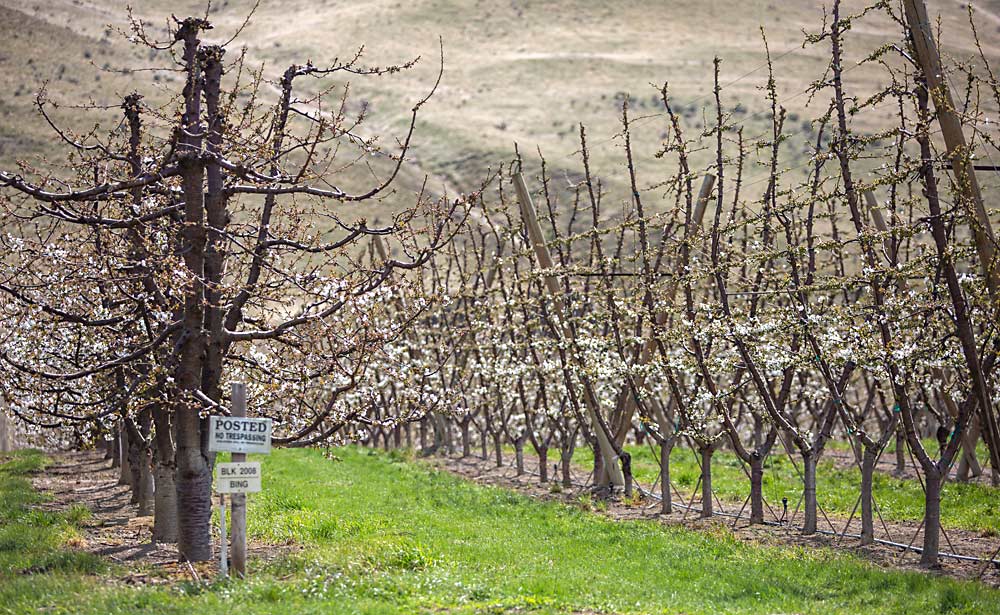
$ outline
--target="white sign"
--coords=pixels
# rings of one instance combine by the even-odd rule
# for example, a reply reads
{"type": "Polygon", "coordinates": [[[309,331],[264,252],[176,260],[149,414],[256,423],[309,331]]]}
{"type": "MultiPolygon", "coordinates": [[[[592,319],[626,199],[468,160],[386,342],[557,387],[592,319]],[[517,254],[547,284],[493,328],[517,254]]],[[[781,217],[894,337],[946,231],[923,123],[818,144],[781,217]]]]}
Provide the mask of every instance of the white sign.
{"type": "Polygon", "coordinates": [[[208,450],[212,452],[259,453],[270,454],[272,425],[271,419],[243,418],[219,416],[210,416],[209,439],[208,450]]]}
{"type": "Polygon", "coordinates": [[[240,462],[236,463],[216,463],[216,493],[255,493],[261,491],[261,468],[259,462],[240,462]]]}

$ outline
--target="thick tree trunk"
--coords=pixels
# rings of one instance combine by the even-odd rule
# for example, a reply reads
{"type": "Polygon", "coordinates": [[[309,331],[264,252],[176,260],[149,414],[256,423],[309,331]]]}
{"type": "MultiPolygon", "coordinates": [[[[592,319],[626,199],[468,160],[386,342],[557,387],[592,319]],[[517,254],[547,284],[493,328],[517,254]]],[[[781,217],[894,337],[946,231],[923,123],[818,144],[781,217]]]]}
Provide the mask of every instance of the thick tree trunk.
{"type": "Polygon", "coordinates": [[[169,411],[166,407],[157,406],[153,408],[154,436],[154,473],[156,485],[154,508],[154,523],[152,533],[153,542],[176,543],[178,538],[177,500],[175,455],[169,411]]]}
{"type": "Polygon", "coordinates": [[[814,454],[803,455],[804,463],[804,491],[803,496],[804,504],[805,520],[803,531],[804,535],[810,535],[816,532],[818,523],[817,510],[816,477],[816,458],[814,454]]]}
{"type": "Polygon", "coordinates": [[[179,558],[189,561],[205,561],[213,558],[210,528],[211,511],[211,470],[208,457],[203,451],[201,405],[194,393],[202,389],[208,339],[204,326],[205,280],[205,254],[207,235],[205,224],[205,163],[202,157],[203,140],[206,127],[201,120],[202,78],[198,53],[200,47],[199,32],[204,24],[198,20],[186,19],[175,36],[184,42],[184,60],[188,74],[184,92],[185,106],[181,120],[184,133],[178,139],[184,208],[184,221],[178,249],[189,279],[183,288],[183,302],[179,310],[182,329],[178,336],[173,409],[176,449],[176,476],[179,558]]]}
{"type": "Polygon", "coordinates": [[[421,450],[427,450],[427,423],[428,419],[426,418],[421,419],[419,425],[419,438],[421,450]]]}
{"type": "Polygon", "coordinates": [[[548,482],[548,470],[547,465],[548,451],[548,447],[542,446],[537,449],[537,452],[539,460],[539,481],[544,484],[548,482]]]}
{"type": "Polygon", "coordinates": [[[156,489],[154,495],[154,521],[152,533],[152,539],[154,543],[176,543],[178,534],[177,513],[177,492],[174,479],[175,470],[173,466],[158,462],[155,466],[154,473],[156,489]]]}
{"type": "Polygon", "coordinates": [[[764,460],[762,456],[755,454],[751,456],[750,467],[750,506],[751,510],[750,519],[750,524],[763,524],[764,520],[764,512],[762,488],[763,476],[763,466],[764,460]]]}
{"type": "Polygon", "coordinates": [[[131,493],[130,504],[134,505],[139,504],[140,491],[142,487],[142,469],[145,453],[140,444],[135,438],[130,436],[129,438],[127,456],[130,475],[128,483],[131,489],[131,493]]]}
{"type": "Polygon", "coordinates": [[[480,436],[481,458],[485,461],[489,458],[488,433],[485,429],[480,431],[480,436]]]}
{"type": "Polygon", "coordinates": [[[705,446],[700,449],[701,459],[702,465],[701,469],[702,487],[702,508],[700,518],[711,518],[713,515],[713,496],[712,483],[711,462],[714,451],[713,447],[709,446],[705,446]]]}
{"type": "Polygon", "coordinates": [[[208,460],[202,452],[201,441],[201,424],[197,409],[182,408],[176,411],[177,433],[176,468],[175,482],[177,493],[178,549],[181,559],[189,561],[206,561],[213,557],[210,527],[211,511],[211,472],[208,460]]]}
{"type": "Polygon", "coordinates": [[[133,476],[129,460],[129,438],[124,426],[121,426],[119,430],[119,436],[121,459],[118,485],[123,485],[134,488],[133,476]]]}
{"type": "Polygon", "coordinates": [[[920,563],[925,566],[935,568],[939,567],[940,505],[942,481],[940,472],[935,468],[925,472],[925,485],[926,489],[923,550],[920,563]]]}
{"type": "Polygon", "coordinates": [[[524,472],[524,442],[523,438],[517,438],[514,443],[515,445],[516,472],[516,476],[521,476],[524,472]]]}
{"type": "Polygon", "coordinates": [[[141,456],[139,460],[139,485],[136,491],[138,508],[137,513],[138,517],[152,516],[154,513],[154,493],[155,489],[154,478],[152,470],[152,453],[151,448],[147,447],[141,451],[141,456]]]}
{"type": "Polygon", "coordinates": [[[861,545],[870,545],[874,543],[873,487],[873,477],[877,453],[875,447],[864,447],[861,469],[861,521],[862,525],[861,540],[861,545]]]}
{"type": "Polygon", "coordinates": [[[672,514],[672,500],[670,472],[670,456],[672,448],[672,444],[662,443],[660,447],[660,458],[661,490],[661,514],[672,514]]]}
{"type": "Polygon", "coordinates": [[[111,468],[120,468],[121,464],[122,451],[120,431],[116,428],[112,430],[112,447],[111,468]]]}

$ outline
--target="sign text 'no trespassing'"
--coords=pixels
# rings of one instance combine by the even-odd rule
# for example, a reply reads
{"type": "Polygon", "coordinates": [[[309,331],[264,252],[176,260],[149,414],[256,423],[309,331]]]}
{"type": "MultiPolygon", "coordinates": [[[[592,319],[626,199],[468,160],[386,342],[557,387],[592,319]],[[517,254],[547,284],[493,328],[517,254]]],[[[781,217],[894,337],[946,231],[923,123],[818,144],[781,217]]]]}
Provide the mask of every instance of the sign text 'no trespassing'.
{"type": "Polygon", "coordinates": [[[257,453],[270,453],[271,443],[272,424],[271,419],[242,418],[219,416],[210,416],[209,439],[209,451],[216,452],[257,453]]]}

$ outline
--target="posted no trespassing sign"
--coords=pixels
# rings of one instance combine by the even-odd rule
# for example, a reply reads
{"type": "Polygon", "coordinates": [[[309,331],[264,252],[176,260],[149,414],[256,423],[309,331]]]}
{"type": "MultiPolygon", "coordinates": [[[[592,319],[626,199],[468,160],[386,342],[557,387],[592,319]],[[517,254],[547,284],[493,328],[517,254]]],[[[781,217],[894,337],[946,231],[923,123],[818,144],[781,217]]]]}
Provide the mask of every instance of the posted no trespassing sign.
{"type": "Polygon", "coordinates": [[[270,454],[271,444],[272,423],[271,419],[224,417],[226,416],[209,416],[209,439],[208,448],[210,452],[258,453],[270,454]]]}

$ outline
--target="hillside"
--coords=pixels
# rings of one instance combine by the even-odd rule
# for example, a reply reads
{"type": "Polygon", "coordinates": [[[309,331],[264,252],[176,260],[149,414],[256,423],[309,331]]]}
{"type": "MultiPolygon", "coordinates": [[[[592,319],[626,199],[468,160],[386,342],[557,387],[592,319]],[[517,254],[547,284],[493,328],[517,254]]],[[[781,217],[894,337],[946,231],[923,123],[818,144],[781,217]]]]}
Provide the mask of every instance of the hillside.
{"type": "MultiPolygon", "coordinates": [[[[722,57],[723,102],[734,108],[749,137],[769,130],[766,102],[759,88],[767,81],[760,24],[765,24],[782,104],[788,109],[789,131],[797,133],[784,154],[787,165],[801,164],[805,141],[811,135],[806,119],[824,112],[826,101],[809,102],[803,90],[822,74],[829,58],[826,46],[802,47],[803,31],[817,30],[823,19],[823,2],[646,0],[618,6],[583,0],[524,1],[438,0],[347,2],[293,0],[263,1],[242,35],[251,64],[264,64],[266,76],[276,79],[287,64],[311,59],[318,66],[351,55],[364,43],[369,64],[386,65],[421,55],[417,68],[397,75],[353,83],[354,99],[371,103],[370,130],[397,135],[404,129],[410,106],[427,92],[437,73],[438,35],[445,45],[445,75],[437,95],[423,113],[404,187],[415,188],[425,173],[432,175],[431,189],[471,190],[486,168],[512,157],[515,142],[527,156],[540,148],[559,179],[561,170],[578,171],[578,122],[587,125],[594,167],[611,187],[621,180],[622,156],[617,133],[621,101],[627,92],[635,98],[634,118],[661,111],[656,88],[666,81],[692,135],[702,128],[704,106],[711,103],[713,56],[722,57]]],[[[130,45],[113,27],[127,28],[125,3],[114,0],[60,0],[42,3],[2,1],[0,9],[0,162],[7,169],[15,160],[53,154],[58,144],[42,119],[32,112],[33,94],[48,80],[51,99],[65,103],[93,102],[113,107],[103,114],[103,126],[113,125],[120,96],[136,87],[152,100],[166,101],[166,89],[180,88],[171,72],[117,74],[100,68],[164,66],[169,57],[130,45]]],[[[930,12],[939,14],[948,56],[964,60],[975,53],[964,1],[930,2],[930,12]]],[[[850,37],[849,64],[886,41],[896,40],[898,29],[885,18],[859,23],[850,37]]],[[[161,33],[170,12],[180,17],[204,12],[203,2],[161,3],[142,0],[132,3],[134,14],[150,24],[150,33],[161,33]]],[[[665,117],[641,119],[636,142],[647,184],[661,179],[652,156],[666,130],[665,117]]],[[[253,2],[232,0],[214,3],[210,15],[218,40],[228,39],[245,19],[253,2]]],[[[987,52],[1000,63],[1000,0],[979,0],[977,20],[987,52]]],[[[850,72],[848,88],[863,99],[885,79],[877,68],[864,66],[850,72]]],[[[85,132],[102,114],[82,120],[65,107],[56,116],[85,132]]],[[[855,127],[864,132],[878,129],[878,119],[869,115],[855,127]]],[[[854,0],[844,3],[853,12],[864,3],[854,0]]],[[[892,117],[892,102],[885,104],[885,118],[892,117]]],[[[996,184],[995,173],[982,181],[996,184]]]]}

